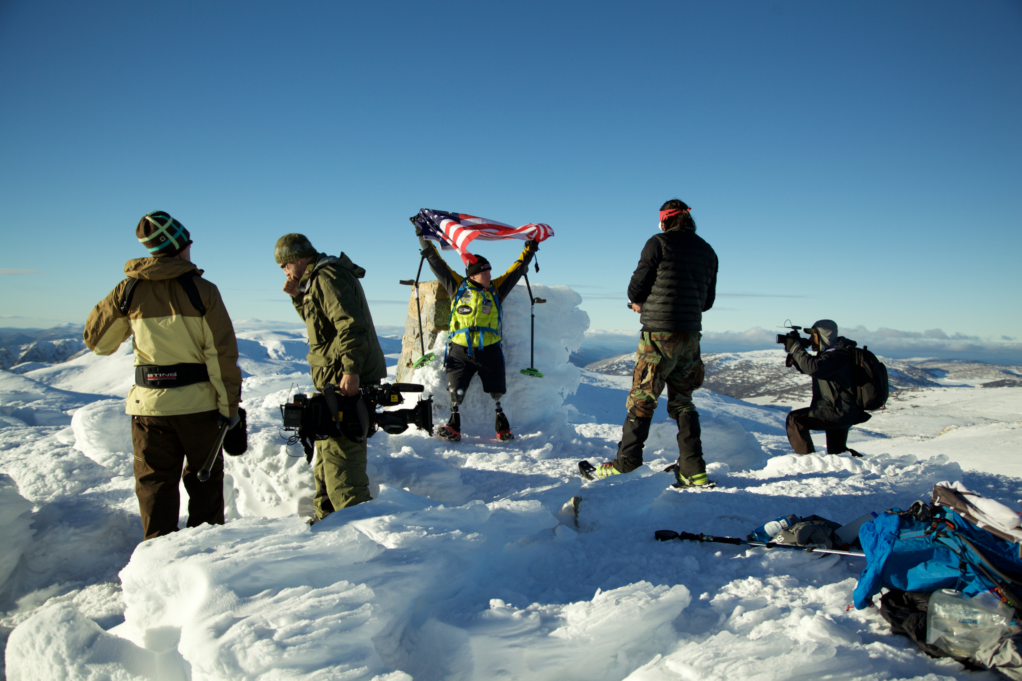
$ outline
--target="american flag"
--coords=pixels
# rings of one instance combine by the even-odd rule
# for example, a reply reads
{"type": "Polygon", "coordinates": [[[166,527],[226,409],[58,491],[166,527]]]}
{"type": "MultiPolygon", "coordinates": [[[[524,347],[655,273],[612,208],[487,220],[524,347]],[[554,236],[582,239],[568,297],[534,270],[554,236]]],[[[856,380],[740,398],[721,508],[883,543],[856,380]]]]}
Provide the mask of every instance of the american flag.
{"type": "Polygon", "coordinates": [[[519,227],[467,214],[454,213],[427,209],[421,209],[412,221],[422,229],[424,238],[440,243],[442,248],[448,250],[453,249],[457,251],[466,265],[475,261],[475,256],[468,252],[469,245],[475,240],[493,241],[510,239],[533,240],[541,242],[555,234],[548,224],[532,223],[519,227]]]}

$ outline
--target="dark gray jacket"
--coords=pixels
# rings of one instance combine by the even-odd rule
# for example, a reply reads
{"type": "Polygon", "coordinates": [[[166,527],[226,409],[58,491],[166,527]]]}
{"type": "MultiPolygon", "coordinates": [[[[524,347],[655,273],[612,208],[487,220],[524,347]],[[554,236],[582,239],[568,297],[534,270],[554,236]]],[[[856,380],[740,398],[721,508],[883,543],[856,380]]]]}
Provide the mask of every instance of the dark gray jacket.
{"type": "Polygon", "coordinates": [[[713,248],[693,231],[675,228],[652,237],[646,242],[628,288],[628,301],[642,304],[641,321],[643,331],[662,332],[687,331],[701,331],[701,314],[711,308],[714,303],[718,261],[713,248]]]}
{"type": "Polygon", "coordinates": [[[864,422],[871,417],[858,407],[853,389],[853,361],[851,349],[857,347],[855,342],[836,335],[836,330],[819,327],[817,331],[820,337],[821,349],[814,357],[797,345],[790,354],[795,365],[801,373],[812,377],[812,401],[807,416],[843,426],[850,426],[864,422]]]}

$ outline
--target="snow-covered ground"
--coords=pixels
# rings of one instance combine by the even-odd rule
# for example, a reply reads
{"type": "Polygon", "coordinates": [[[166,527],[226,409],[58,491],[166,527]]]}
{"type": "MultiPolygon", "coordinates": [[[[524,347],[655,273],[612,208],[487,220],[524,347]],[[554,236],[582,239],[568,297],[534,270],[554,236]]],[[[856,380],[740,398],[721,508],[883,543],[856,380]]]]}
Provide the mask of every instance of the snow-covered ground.
{"type": "MultiPolygon", "coordinates": [[[[109,359],[88,355],[18,374],[0,371],[0,607],[8,679],[541,679],[889,679],[992,678],[919,653],[907,639],[892,635],[876,611],[847,609],[862,562],[853,558],[653,540],[654,530],[670,529],[738,536],[781,514],[820,515],[840,522],[928,497],[934,483],[951,479],[1018,509],[1022,446],[1022,388],[974,388],[964,383],[905,392],[850,438],[866,458],[789,454],[782,426],[787,408],[697,391],[706,457],[719,489],[678,493],[660,470],[676,458],[675,428],[660,410],[646,452],[647,466],[629,475],[585,485],[575,472],[578,459],[604,461],[615,453],[629,378],[584,371],[567,363],[589,324],[578,295],[566,287],[533,287],[550,302],[536,309],[536,361],[542,380],[518,373],[529,364],[528,301],[521,286],[504,305],[509,392],[502,402],[517,435],[511,444],[492,442],[493,403],[474,383],[462,412],[467,438],[454,446],[415,432],[374,435],[369,447],[370,473],[379,494],[372,502],[339,512],[310,528],[299,513],[309,511],[313,476],[298,446],[285,447],[279,433],[279,405],[296,390],[310,391],[302,329],[238,325],[251,451],[226,462],[227,525],[189,529],[143,544],[131,473],[131,442],[122,400],[132,378],[130,342],[109,359]],[[579,520],[563,505],[581,495],[579,520]]],[[[416,374],[436,399],[438,422],[447,417],[440,360],[416,374]]]]}

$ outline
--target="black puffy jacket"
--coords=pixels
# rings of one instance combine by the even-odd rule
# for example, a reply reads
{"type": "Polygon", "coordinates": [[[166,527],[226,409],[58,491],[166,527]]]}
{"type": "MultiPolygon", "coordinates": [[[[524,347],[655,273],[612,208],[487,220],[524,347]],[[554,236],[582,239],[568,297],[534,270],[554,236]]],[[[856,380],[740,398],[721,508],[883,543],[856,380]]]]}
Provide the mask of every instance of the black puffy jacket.
{"type": "Polygon", "coordinates": [[[701,314],[712,307],[715,299],[715,289],[718,265],[717,257],[712,247],[692,230],[673,228],[648,240],[642,251],[639,262],[628,287],[628,300],[642,305],[641,320],[643,331],[662,332],[687,331],[701,331],[701,314]]]}
{"type": "Polygon", "coordinates": [[[807,416],[843,426],[849,426],[864,422],[871,417],[858,407],[853,389],[853,360],[851,349],[856,348],[856,343],[843,337],[831,336],[828,329],[818,329],[822,349],[816,356],[811,356],[799,346],[795,346],[790,354],[799,371],[812,377],[812,401],[807,416]]]}

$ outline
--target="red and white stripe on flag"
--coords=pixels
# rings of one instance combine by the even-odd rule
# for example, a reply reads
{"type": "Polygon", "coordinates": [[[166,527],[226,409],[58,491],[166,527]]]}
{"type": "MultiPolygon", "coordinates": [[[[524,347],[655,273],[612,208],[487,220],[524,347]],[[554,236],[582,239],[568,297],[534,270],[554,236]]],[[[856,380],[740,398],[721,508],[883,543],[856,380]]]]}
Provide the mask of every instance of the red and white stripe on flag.
{"type": "Polygon", "coordinates": [[[553,236],[554,232],[549,225],[542,223],[532,223],[518,227],[495,221],[466,214],[457,214],[457,221],[451,217],[440,218],[439,227],[448,241],[461,255],[464,261],[469,246],[474,240],[492,241],[513,239],[542,241],[553,236]]]}

